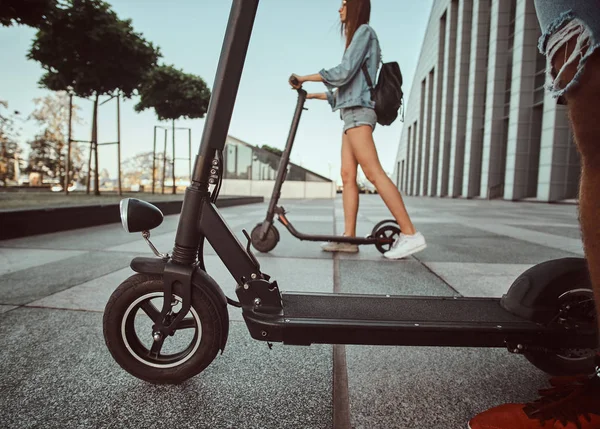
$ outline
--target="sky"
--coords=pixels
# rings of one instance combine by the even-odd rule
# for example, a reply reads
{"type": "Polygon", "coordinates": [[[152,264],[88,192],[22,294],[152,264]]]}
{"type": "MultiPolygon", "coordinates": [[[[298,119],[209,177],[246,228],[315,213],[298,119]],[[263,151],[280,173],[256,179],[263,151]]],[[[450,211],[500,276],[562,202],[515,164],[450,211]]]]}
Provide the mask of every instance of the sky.
{"type": "MultiPolygon", "coordinates": [[[[259,6],[229,132],[233,136],[253,145],[269,145],[283,149],[289,131],[297,96],[286,82],[291,73],[310,74],[338,65],[342,57],[344,45],[339,32],[339,0],[261,0],[259,6]]],[[[163,55],[159,62],[202,77],[212,88],[232,0],[107,0],[121,19],[131,19],[134,30],[160,48],[163,55]]],[[[433,0],[372,0],[371,25],[378,34],[384,61],[398,61],[403,74],[405,98],[409,95],[433,0]]],[[[36,31],[27,27],[0,27],[0,100],[8,101],[10,110],[18,110],[25,119],[34,109],[34,98],[46,96],[51,92],[40,88],[37,83],[43,72],[38,62],[25,59],[36,31]]],[[[342,123],[337,112],[332,112],[328,102],[308,99],[291,155],[291,161],[339,182],[342,123]]],[[[135,97],[121,103],[121,127],[122,161],[143,152],[152,151],[154,125],[170,125],[158,121],[152,109],[138,114],[133,108],[137,101],[135,97]]],[[[377,126],[374,136],[380,160],[385,170],[392,173],[403,125],[398,119],[392,126],[377,126]]],[[[99,108],[99,142],[117,141],[116,102],[110,101],[99,108]]],[[[76,98],[83,123],[74,127],[74,140],[89,140],[91,132],[92,101],[76,98]]],[[[99,147],[100,170],[105,168],[116,178],[117,164],[116,145],[99,147]]],[[[192,159],[198,151],[205,119],[178,120],[175,126],[192,128],[192,159]]],[[[176,158],[188,157],[188,131],[176,131],[176,158]]],[[[33,121],[21,121],[21,147],[39,131],[33,121]]],[[[307,83],[304,88],[310,92],[324,92],[323,83],[307,83]]],[[[186,175],[187,161],[176,161],[176,174],[186,175]]],[[[169,154],[172,141],[169,134],[169,154]]],[[[164,142],[164,133],[158,139],[164,142]]]]}

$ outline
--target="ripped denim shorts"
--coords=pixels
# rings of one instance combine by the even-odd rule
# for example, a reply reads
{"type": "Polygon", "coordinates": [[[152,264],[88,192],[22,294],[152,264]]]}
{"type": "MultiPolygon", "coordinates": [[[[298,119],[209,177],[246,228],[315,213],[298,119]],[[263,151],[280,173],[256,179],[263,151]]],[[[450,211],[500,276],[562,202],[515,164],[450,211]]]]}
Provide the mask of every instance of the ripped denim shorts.
{"type": "Polygon", "coordinates": [[[542,36],[539,41],[539,51],[547,57],[547,73],[549,84],[549,89],[555,97],[559,98],[576,85],[585,69],[585,65],[590,56],[600,47],[600,0],[535,0],[535,7],[542,31],[542,36]],[[574,49],[571,55],[565,59],[564,66],[559,70],[553,70],[552,65],[555,56],[567,43],[574,44],[574,49]],[[563,82],[564,73],[568,65],[577,63],[577,72],[571,82],[563,82]]]}
{"type": "Polygon", "coordinates": [[[344,135],[349,129],[364,125],[369,125],[374,132],[377,121],[377,116],[374,109],[360,106],[352,107],[344,108],[340,109],[340,116],[344,123],[344,135]]]}

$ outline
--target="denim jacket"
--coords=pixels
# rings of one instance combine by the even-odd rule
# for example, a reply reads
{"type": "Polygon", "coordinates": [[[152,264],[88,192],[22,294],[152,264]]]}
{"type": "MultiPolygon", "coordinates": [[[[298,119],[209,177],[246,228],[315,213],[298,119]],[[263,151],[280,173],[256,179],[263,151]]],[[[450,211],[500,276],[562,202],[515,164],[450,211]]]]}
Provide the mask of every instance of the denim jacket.
{"type": "Polygon", "coordinates": [[[324,69],[319,72],[328,90],[326,93],[328,101],[334,111],[344,108],[358,106],[374,108],[374,103],[371,99],[371,93],[362,69],[362,65],[366,61],[367,67],[372,83],[376,83],[377,72],[381,61],[381,52],[379,42],[373,29],[368,25],[364,24],[357,29],[350,44],[344,53],[341,64],[328,70],[324,69]]]}

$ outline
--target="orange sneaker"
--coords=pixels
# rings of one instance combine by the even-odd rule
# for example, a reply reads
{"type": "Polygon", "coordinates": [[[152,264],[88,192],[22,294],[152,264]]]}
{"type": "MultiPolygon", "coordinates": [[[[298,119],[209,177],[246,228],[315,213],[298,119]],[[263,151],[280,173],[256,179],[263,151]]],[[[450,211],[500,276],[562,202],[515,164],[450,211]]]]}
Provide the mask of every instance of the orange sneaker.
{"type": "Polygon", "coordinates": [[[598,375],[592,376],[570,377],[555,377],[550,380],[551,388],[540,390],[541,398],[529,404],[508,404],[493,408],[478,415],[469,422],[469,429],[600,429],[600,379],[598,375]]]}

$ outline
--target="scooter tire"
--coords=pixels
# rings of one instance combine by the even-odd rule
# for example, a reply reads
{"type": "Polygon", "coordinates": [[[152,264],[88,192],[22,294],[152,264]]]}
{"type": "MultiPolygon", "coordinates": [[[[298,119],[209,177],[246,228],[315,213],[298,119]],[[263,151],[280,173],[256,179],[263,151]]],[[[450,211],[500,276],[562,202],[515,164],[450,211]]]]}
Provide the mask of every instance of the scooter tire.
{"type": "Polygon", "coordinates": [[[262,253],[267,253],[274,249],[280,240],[280,236],[278,231],[274,225],[270,226],[264,239],[261,241],[259,237],[262,224],[257,224],[253,229],[251,233],[251,241],[254,248],[258,251],[262,253]]]}
{"type": "MultiPolygon", "coordinates": [[[[539,369],[553,376],[569,376],[595,373],[596,363],[596,354],[599,349],[572,349],[559,351],[547,350],[539,350],[527,351],[523,354],[527,360],[539,369]]],[[[587,273],[582,273],[572,277],[572,284],[577,286],[574,288],[568,289],[562,294],[569,299],[567,294],[571,294],[580,300],[584,300],[588,308],[584,312],[586,315],[586,319],[577,319],[574,323],[597,326],[595,306],[593,299],[593,292],[587,273]]],[[[568,303],[563,301],[563,304],[568,303]]]]}
{"type": "Polygon", "coordinates": [[[572,376],[586,374],[594,374],[596,365],[595,358],[593,355],[583,359],[573,360],[551,352],[536,352],[527,352],[523,354],[529,362],[542,371],[552,376],[572,376]]]}
{"type": "Polygon", "coordinates": [[[391,219],[385,219],[387,220],[383,220],[376,224],[372,229],[371,236],[375,236],[380,227],[382,227],[384,225],[389,224],[395,226],[399,228],[399,226],[396,221],[397,220],[391,219]]]}
{"type": "MultiPolygon", "coordinates": [[[[192,341],[192,347],[187,354],[174,354],[175,358],[167,364],[157,358],[153,360],[149,353],[146,357],[141,352],[145,347],[135,332],[135,328],[129,320],[129,315],[135,319],[136,303],[141,307],[144,297],[159,297],[164,296],[162,275],[135,274],[123,282],[112,294],[105,308],[103,320],[103,331],[106,345],[116,362],[126,371],[133,376],[153,384],[178,384],[202,372],[214,359],[218,353],[221,334],[221,327],[218,312],[208,296],[197,288],[193,288],[191,307],[186,317],[192,316],[196,332],[192,341]]],[[[172,294],[179,297],[183,296],[182,285],[174,284],[172,294]]]]}
{"type": "Polygon", "coordinates": [[[400,235],[401,231],[397,224],[388,223],[390,224],[385,224],[373,232],[372,237],[381,239],[383,238],[392,240],[392,242],[384,244],[380,243],[375,243],[376,249],[382,254],[386,253],[387,251],[391,250],[393,243],[400,235]]]}

